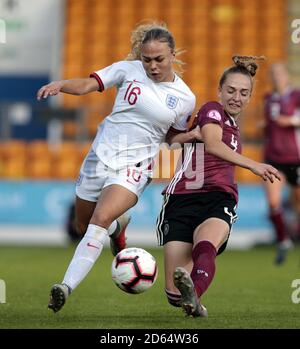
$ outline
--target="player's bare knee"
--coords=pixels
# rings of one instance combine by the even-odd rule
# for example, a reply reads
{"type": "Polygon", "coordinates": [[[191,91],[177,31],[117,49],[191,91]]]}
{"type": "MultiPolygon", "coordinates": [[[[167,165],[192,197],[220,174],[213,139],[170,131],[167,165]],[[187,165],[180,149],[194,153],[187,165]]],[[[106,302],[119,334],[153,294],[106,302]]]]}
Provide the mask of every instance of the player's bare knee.
{"type": "Polygon", "coordinates": [[[100,226],[104,228],[108,228],[111,224],[113,221],[110,214],[107,214],[103,212],[94,212],[94,213],[91,219],[90,223],[93,224],[100,226]]]}

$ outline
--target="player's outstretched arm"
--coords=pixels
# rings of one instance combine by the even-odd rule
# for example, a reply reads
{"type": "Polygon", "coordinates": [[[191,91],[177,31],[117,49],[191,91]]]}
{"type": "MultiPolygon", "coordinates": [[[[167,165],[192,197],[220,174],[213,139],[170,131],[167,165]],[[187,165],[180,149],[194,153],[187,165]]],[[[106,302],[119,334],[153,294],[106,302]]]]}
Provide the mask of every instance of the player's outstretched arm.
{"type": "Polygon", "coordinates": [[[99,87],[97,80],[93,78],[77,78],[79,79],[62,80],[58,81],[54,81],[48,84],[43,86],[38,90],[37,95],[37,99],[40,100],[43,98],[47,98],[48,96],[52,96],[56,95],[60,92],[76,95],[83,95],[93,91],[98,91],[99,87]]]}
{"type": "Polygon", "coordinates": [[[219,125],[215,124],[207,124],[202,127],[201,132],[202,134],[206,152],[219,157],[238,166],[251,170],[255,174],[259,176],[266,181],[268,180],[273,183],[275,178],[281,180],[278,170],[270,165],[262,163],[257,162],[250,158],[244,156],[236,152],[226,145],[222,140],[222,129],[219,125]]]}

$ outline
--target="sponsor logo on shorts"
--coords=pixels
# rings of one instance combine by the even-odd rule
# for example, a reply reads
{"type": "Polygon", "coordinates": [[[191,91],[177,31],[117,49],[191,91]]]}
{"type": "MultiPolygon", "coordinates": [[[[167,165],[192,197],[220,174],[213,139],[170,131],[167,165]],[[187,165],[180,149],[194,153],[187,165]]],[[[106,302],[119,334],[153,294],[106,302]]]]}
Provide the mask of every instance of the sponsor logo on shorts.
{"type": "Polygon", "coordinates": [[[230,224],[232,224],[236,222],[238,218],[237,214],[235,213],[235,209],[234,207],[234,212],[230,212],[228,208],[229,207],[224,207],[224,211],[229,217],[230,215],[230,224]]]}
{"type": "Polygon", "coordinates": [[[164,225],[163,231],[164,235],[167,235],[169,231],[169,225],[167,221],[166,222],[165,220],[164,225]]]}

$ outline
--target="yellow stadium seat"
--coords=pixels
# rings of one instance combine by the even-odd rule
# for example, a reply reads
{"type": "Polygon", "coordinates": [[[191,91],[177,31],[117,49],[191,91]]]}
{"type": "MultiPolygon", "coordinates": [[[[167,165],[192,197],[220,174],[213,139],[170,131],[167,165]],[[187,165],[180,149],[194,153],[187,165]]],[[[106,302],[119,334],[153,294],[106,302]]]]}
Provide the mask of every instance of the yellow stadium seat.
{"type": "Polygon", "coordinates": [[[27,167],[27,176],[28,178],[37,179],[51,179],[52,175],[51,175],[53,167],[52,157],[50,156],[43,156],[45,157],[37,158],[33,158],[29,165],[27,167]]]}
{"type": "Polygon", "coordinates": [[[67,17],[66,15],[67,21],[78,18],[77,19],[77,20],[84,19],[88,13],[87,9],[85,6],[85,2],[83,1],[79,1],[81,2],[74,3],[70,3],[68,7],[67,8],[67,17]]]}
{"type": "Polygon", "coordinates": [[[41,159],[43,158],[51,155],[51,152],[48,145],[47,141],[39,140],[34,140],[36,141],[29,142],[27,146],[27,153],[28,159],[41,159]]]}
{"type": "MultiPolygon", "coordinates": [[[[207,99],[217,100],[217,89],[220,75],[226,67],[232,64],[231,58],[232,54],[257,55],[265,54],[270,62],[285,58],[285,28],[287,21],[286,1],[282,0],[180,0],[154,0],[150,2],[146,0],[113,1],[109,0],[67,0],[63,78],[70,78],[88,76],[91,71],[97,70],[109,65],[113,62],[124,58],[128,53],[130,46],[130,33],[137,23],[145,19],[164,20],[175,37],[177,48],[186,49],[186,53],[178,57],[188,64],[183,67],[186,71],[182,77],[197,96],[197,106],[201,105],[207,99]],[[233,12],[232,20],[228,20],[228,8],[233,12]],[[259,26],[263,18],[264,25],[259,26]]],[[[115,97],[115,91],[111,89],[102,94],[93,93],[83,97],[63,95],[64,106],[74,107],[98,105],[101,97],[101,104],[111,106],[115,97]]],[[[254,106],[261,102],[262,96],[269,86],[267,80],[262,79],[263,69],[263,63],[257,76],[258,81],[250,104],[254,106]]],[[[245,120],[243,131],[247,138],[256,139],[255,121],[245,120]]],[[[88,134],[94,137],[101,117],[87,120],[88,134]]],[[[74,134],[74,127],[67,124],[65,128],[65,134],[74,134]]],[[[109,113],[98,114],[104,116],[109,113]]]]}
{"type": "Polygon", "coordinates": [[[244,144],[242,147],[242,153],[243,155],[252,159],[259,162],[263,161],[263,151],[262,146],[254,144],[244,144]]]}
{"type": "Polygon", "coordinates": [[[2,173],[2,177],[8,179],[22,179],[26,177],[26,159],[24,158],[8,158],[3,162],[2,173]]]}
{"type": "Polygon", "coordinates": [[[5,163],[1,157],[0,155],[0,178],[4,177],[3,176],[3,173],[5,165],[5,163]]]}
{"type": "Polygon", "coordinates": [[[67,120],[63,122],[63,134],[64,138],[71,138],[71,139],[76,137],[78,132],[78,127],[75,121],[69,120],[67,120]]]}
{"type": "Polygon", "coordinates": [[[3,158],[6,159],[24,159],[26,158],[27,146],[27,142],[20,140],[10,140],[2,142],[1,143],[1,153],[3,158]]]}
{"type": "Polygon", "coordinates": [[[78,158],[62,157],[56,161],[52,169],[52,178],[60,179],[65,180],[75,180],[79,174],[80,164],[78,160],[78,158]]]}
{"type": "Polygon", "coordinates": [[[97,1],[99,0],[94,0],[92,8],[94,9],[92,10],[99,11],[105,11],[110,10],[111,0],[105,0],[97,1]]]}
{"type": "Polygon", "coordinates": [[[237,166],[235,172],[235,177],[237,182],[244,183],[257,183],[262,181],[262,179],[258,176],[253,173],[249,170],[237,166]]]}
{"type": "Polygon", "coordinates": [[[90,142],[81,142],[83,143],[78,143],[78,159],[80,163],[82,163],[84,159],[90,150],[92,145],[92,143],[90,142]]]}
{"type": "Polygon", "coordinates": [[[89,121],[87,125],[87,129],[89,137],[94,137],[96,135],[98,128],[99,122],[100,124],[99,120],[92,120],[90,121],[89,121]]]}
{"type": "MultiPolygon", "coordinates": [[[[63,101],[64,107],[68,108],[72,108],[81,107],[83,102],[82,101],[81,97],[71,95],[67,94],[63,94],[63,101]]],[[[67,76],[69,75],[65,75],[65,78],[69,77],[67,76]]],[[[78,74],[77,77],[79,76],[78,74]]],[[[74,75],[73,76],[74,78],[74,75]]]]}
{"type": "Polygon", "coordinates": [[[63,141],[62,143],[57,146],[54,150],[54,158],[57,159],[64,158],[65,160],[68,158],[73,159],[77,157],[78,153],[78,147],[76,143],[77,142],[69,141],[63,141]]]}

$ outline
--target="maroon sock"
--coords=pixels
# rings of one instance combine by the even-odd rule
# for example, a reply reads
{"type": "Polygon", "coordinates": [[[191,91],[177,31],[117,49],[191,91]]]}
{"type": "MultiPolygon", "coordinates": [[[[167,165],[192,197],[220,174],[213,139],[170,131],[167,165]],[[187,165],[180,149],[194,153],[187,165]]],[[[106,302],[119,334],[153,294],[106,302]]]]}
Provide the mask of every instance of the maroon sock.
{"type": "Polygon", "coordinates": [[[200,297],[206,290],[212,281],[215,273],[215,260],[217,252],[214,246],[208,241],[200,241],[194,248],[192,252],[192,257],[194,264],[193,269],[191,273],[191,277],[193,281],[197,295],[200,297]]]}
{"type": "Polygon", "coordinates": [[[282,210],[272,210],[269,217],[273,224],[275,230],[277,241],[278,242],[284,241],[284,240],[288,238],[288,236],[286,232],[286,229],[283,217],[282,210]]]}

